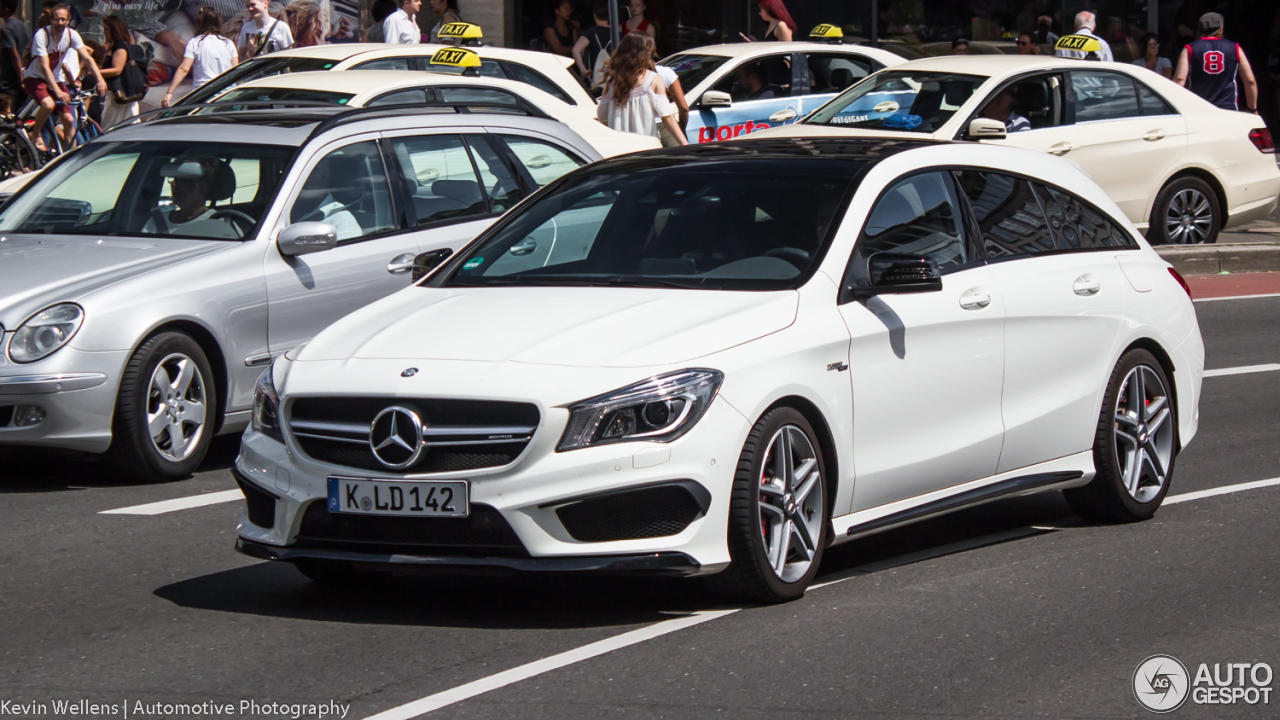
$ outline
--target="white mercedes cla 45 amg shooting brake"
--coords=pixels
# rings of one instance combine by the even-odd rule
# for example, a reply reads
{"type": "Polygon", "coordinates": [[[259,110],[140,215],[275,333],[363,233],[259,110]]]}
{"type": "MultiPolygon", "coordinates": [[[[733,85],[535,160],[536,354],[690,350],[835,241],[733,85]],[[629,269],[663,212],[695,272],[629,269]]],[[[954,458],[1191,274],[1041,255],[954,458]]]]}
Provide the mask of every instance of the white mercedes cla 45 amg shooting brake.
{"type": "Polygon", "coordinates": [[[309,577],[329,581],[406,565],[701,575],[743,600],[774,602],[802,596],[829,545],[967,506],[1014,495],[1061,490],[1082,517],[1123,522],[1151,517],[1168,493],[1178,452],[1196,428],[1204,350],[1189,291],[1100,188],[1068,161],[1018,149],[914,140],[858,139],[766,139],[658,151],[606,160],[569,173],[520,205],[422,281],[343,318],[263,373],[235,472],[247,500],[236,547],[254,557],[293,562],[309,577]]]}

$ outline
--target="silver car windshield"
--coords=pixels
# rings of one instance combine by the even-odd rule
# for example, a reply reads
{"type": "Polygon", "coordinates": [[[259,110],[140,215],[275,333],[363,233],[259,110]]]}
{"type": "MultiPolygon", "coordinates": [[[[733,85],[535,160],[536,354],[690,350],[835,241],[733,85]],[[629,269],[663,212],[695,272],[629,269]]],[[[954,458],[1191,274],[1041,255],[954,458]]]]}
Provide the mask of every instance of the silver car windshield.
{"type": "Polygon", "coordinates": [[[271,202],[295,148],[271,145],[186,142],[132,142],[92,144],[44,173],[0,212],[0,232],[114,236],[162,236],[178,238],[237,240],[254,235],[261,217],[271,202]]]}
{"type": "Polygon", "coordinates": [[[987,78],[968,74],[890,70],[875,74],[828,102],[803,122],[810,124],[928,133],[932,133],[941,128],[987,78]]]}

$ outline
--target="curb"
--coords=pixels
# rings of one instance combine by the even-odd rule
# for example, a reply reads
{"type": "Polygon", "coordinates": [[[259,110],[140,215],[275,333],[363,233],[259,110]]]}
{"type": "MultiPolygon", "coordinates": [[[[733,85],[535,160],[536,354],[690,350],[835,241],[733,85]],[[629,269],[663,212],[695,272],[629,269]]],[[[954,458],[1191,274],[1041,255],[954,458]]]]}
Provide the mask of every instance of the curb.
{"type": "Polygon", "coordinates": [[[1229,273],[1269,272],[1280,271],[1280,243],[1265,243],[1181,246],[1155,246],[1156,251],[1182,275],[1199,275],[1229,273]]]}

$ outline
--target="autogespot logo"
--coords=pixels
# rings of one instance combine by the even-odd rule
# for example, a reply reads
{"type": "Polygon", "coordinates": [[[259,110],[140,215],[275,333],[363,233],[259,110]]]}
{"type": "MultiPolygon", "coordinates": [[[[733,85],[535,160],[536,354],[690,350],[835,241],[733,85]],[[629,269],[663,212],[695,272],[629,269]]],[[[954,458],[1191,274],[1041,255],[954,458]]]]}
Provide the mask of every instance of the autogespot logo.
{"type": "Polygon", "coordinates": [[[1187,699],[1190,679],[1187,670],[1181,662],[1169,655],[1154,655],[1141,662],[1133,674],[1132,685],[1135,697],[1147,709],[1157,713],[1166,713],[1178,709],[1187,699]]]}

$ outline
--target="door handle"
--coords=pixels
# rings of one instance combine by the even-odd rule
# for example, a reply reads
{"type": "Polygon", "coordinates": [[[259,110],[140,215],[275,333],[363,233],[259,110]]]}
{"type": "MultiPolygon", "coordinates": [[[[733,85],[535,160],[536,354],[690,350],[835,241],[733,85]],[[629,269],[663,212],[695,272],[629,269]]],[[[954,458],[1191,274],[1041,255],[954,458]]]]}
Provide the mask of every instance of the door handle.
{"type": "Polygon", "coordinates": [[[1097,294],[1101,288],[1100,282],[1095,278],[1089,275],[1084,275],[1075,280],[1073,286],[1073,290],[1077,295],[1084,296],[1091,296],[1097,294]]]}
{"type": "Polygon", "coordinates": [[[524,241],[511,247],[508,252],[514,256],[525,256],[534,252],[537,247],[536,241],[532,238],[526,238],[524,241]]]}
{"type": "Polygon", "coordinates": [[[403,254],[397,256],[391,260],[387,267],[387,271],[393,275],[401,275],[409,272],[413,269],[415,254],[403,254]]]}
{"type": "Polygon", "coordinates": [[[1068,142],[1063,142],[1050,146],[1047,150],[1048,153],[1057,156],[1064,155],[1074,149],[1074,146],[1068,142]]]}
{"type": "Polygon", "coordinates": [[[770,115],[768,119],[772,122],[782,123],[795,118],[797,116],[797,112],[790,108],[781,110],[770,115]]]}
{"type": "Polygon", "coordinates": [[[971,289],[962,294],[959,299],[959,303],[961,307],[967,310],[975,310],[987,307],[991,302],[991,298],[988,292],[984,289],[979,287],[971,289]]]}
{"type": "Polygon", "coordinates": [[[1161,129],[1155,129],[1144,134],[1143,139],[1147,141],[1157,141],[1163,139],[1165,136],[1165,132],[1161,129]]]}

